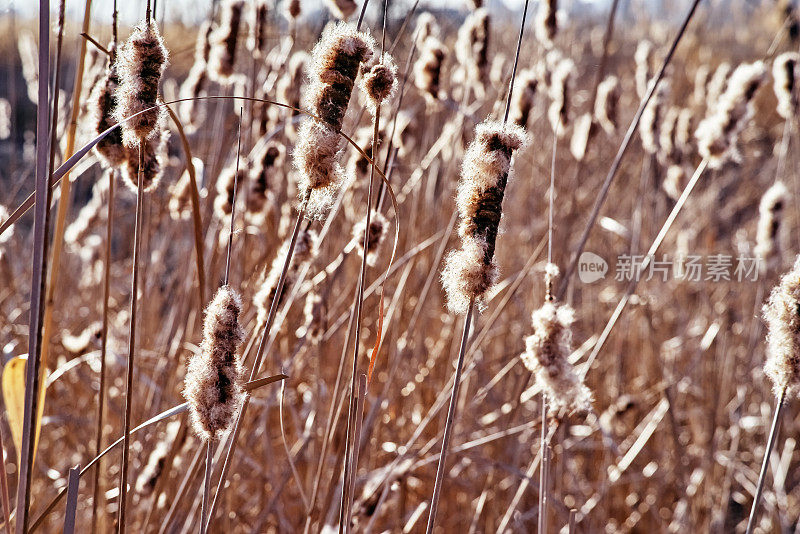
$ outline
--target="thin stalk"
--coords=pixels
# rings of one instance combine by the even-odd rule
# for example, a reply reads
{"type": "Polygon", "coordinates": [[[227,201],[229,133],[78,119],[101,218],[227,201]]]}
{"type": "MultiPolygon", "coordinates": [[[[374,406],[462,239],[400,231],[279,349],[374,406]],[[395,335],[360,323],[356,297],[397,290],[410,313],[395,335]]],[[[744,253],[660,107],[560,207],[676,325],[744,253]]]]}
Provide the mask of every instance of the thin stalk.
{"type": "Polygon", "coordinates": [[[471,323],[474,311],[474,298],[470,304],[466,315],[454,380],[442,442],[442,447],[438,464],[434,488],[426,530],[426,534],[432,534],[438,508],[439,499],[443,482],[447,456],[452,429],[456,414],[457,400],[466,349],[469,336],[471,323]]]}
{"type": "Polygon", "coordinates": [[[212,441],[208,440],[206,443],[206,457],[203,492],[202,497],[200,534],[205,534],[207,529],[206,516],[211,485],[211,475],[213,464],[213,452],[212,441]]]}
{"type": "Polygon", "coordinates": [[[352,505],[355,486],[355,468],[358,464],[358,460],[360,447],[359,447],[362,429],[363,419],[363,409],[365,400],[367,384],[367,376],[362,372],[359,378],[358,393],[355,412],[354,430],[352,452],[352,464],[354,467],[348,489],[349,499],[345,528],[345,532],[349,534],[351,529],[352,513],[352,505]]]}
{"type": "Polygon", "coordinates": [[[777,437],[780,424],[780,418],[785,402],[785,398],[787,391],[787,387],[784,387],[779,397],[773,419],[761,468],[754,498],[750,513],[746,530],[746,534],[752,534],[755,524],[756,513],[765,482],[767,473],[770,455],[777,437]]]}
{"type": "Polygon", "coordinates": [[[50,17],[48,0],[39,0],[39,73],[36,137],[36,165],[35,169],[36,197],[46,200],[35,205],[34,225],[28,347],[29,356],[26,368],[26,383],[20,469],[17,497],[17,533],[25,534],[28,528],[32,463],[35,446],[35,429],[39,396],[44,287],[47,271],[46,247],[49,235],[50,202],[51,194],[49,184],[48,161],[50,139],[48,133],[50,111],[48,107],[48,77],[50,66],[50,17]]]}
{"type": "Polygon", "coordinates": [[[672,44],[656,76],[649,84],[648,90],[641,102],[620,146],[598,195],[587,223],[579,240],[571,261],[564,274],[556,296],[557,300],[562,300],[569,285],[569,281],[574,273],[579,258],[584,248],[601,209],[604,204],[612,183],[618,172],[627,149],[635,134],[643,112],[657,88],[673,56],[675,51],[687,28],[701,0],[694,0],[672,44]]]}
{"type": "Polygon", "coordinates": [[[124,424],[122,457],[121,464],[119,494],[119,509],[117,530],[118,534],[123,534],[126,530],[126,520],[128,473],[130,450],[130,437],[132,402],[131,395],[133,383],[134,358],[135,348],[138,301],[139,258],[141,242],[144,194],[143,187],[143,154],[141,147],[145,141],[141,138],[139,146],[139,166],[137,178],[137,198],[135,224],[132,273],[130,315],[129,341],[126,377],[124,424]]]}
{"type": "Polygon", "coordinates": [[[539,510],[537,526],[539,534],[545,534],[547,527],[547,506],[548,504],[546,496],[547,490],[547,480],[549,464],[547,454],[548,450],[547,443],[547,401],[546,394],[542,393],[541,428],[540,455],[541,461],[539,487],[539,500],[538,502],[539,510]]]}
{"type": "MultiPolygon", "coordinates": [[[[99,456],[102,450],[106,387],[107,362],[106,357],[107,353],[110,282],[111,242],[113,227],[115,184],[115,170],[107,171],[109,178],[109,185],[108,206],[106,226],[106,241],[104,255],[102,318],[100,358],[100,369],[97,420],[97,426],[95,436],[95,455],[99,456]]],[[[100,496],[100,481],[101,465],[99,461],[93,473],[93,490],[91,531],[96,533],[97,523],[97,507],[100,496]]]]}

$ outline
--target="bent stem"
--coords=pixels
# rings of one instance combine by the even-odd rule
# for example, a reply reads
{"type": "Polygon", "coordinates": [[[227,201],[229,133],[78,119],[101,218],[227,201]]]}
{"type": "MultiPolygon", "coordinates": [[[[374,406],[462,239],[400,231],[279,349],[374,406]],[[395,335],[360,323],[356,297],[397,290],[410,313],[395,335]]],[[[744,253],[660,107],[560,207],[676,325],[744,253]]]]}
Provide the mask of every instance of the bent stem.
{"type": "Polygon", "coordinates": [[[455,420],[458,394],[466,349],[470,331],[470,327],[474,311],[474,298],[470,304],[466,315],[454,380],[442,443],[442,447],[437,468],[437,471],[429,516],[426,531],[427,534],[431,534],[433,531],[444,475],[444,471],[446,466],[446,461],[453,424],[455,420]]]}
{"type": "Polygon", "coordinates": [[[765,482],[769,460],[778,432],[780,424],[780,418],[785,402],[787,388],[785,385],[779,397],[772,423],[760,472],[756,490],[747,525],[746,534],[751,534],[755,526],[755,522],[756,512],[765,482]]]}

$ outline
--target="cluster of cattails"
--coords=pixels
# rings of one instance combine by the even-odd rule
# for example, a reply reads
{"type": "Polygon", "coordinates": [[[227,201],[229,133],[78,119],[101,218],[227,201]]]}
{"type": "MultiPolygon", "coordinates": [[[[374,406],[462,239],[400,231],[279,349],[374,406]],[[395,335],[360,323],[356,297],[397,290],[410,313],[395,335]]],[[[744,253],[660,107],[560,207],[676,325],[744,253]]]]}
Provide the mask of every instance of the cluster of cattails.
{"type": "MultiPolygon", "coordinates": [[[[373,210],[371,214],[369,231],[367,239],[367,264],[373,267],[376,263],[381,245],[386,235],[389,224],[387,219],[379,212],[373,210]]],[[[353,226],[351,243],[348,245],[348,249],[356,248],[359,256],[363,256],[363,245],[365,230],[366,220],[362,219],[353,226]]]]}
{"type": "Polygon", "coordinates": [[[532,69],[524,69],[517,74],[512,103],[509,114],[509,120],[521,127],[526,128],[529,120],[530,114],[534,107],[536,94],[539,83],[539,78],[536,72],[532,69]]]}
{"type": "Polygon", "coordinates": [[[138,147],[141,141],[146,141],[159,134],[163,127],[166,111],[161,107],[156,107],[160,80],[166,67],[168,54],[157,26],[154,22],[141,23],[133,32],[121,49],[117,63],[117,71],[120,81],[117,91],[117,104],[114,117],[118,122],[122,122],[123,142],[127,147],[138,147]]]}
{"type": "Polygon", "coordinates": [[[242,368],[238,351],[244,336],[244,332],[239,322],[241,307],[241,299],[237,292],[228,286],[222,286],[206,309],[203,330],[203,337],[199,352],[191,357],[188,366],[183,393],[188,402],[192,424],[197,434],[206,440],[214,439],[229,428],[243,397],[242,386],[242,368]]]}
{"type": "Polygon", "coordinates": [[[460,217],[458,232],[461,239],[461,248],[448,254],[442,274],[442,281],[447,294],[447,306],[452,312],[462,314],[467,312],[471,303],[480,303],[482,298],[495,282],[497,277],[497,267],[494,261],[494,253],[502,212],[502,202],[509,174],[513,152],[523,146],[527,140],[525,130],[519,126],[487,120],[476,127],[474,140],[470,144],[464,157],[456,201],[460,217]]]}
{"type": "MultiPolygon", "coordinates": [[[[582,411],[590,409],[592,398],[591,393],[568,360],[571,352],[572,326],[575,320],[574,310],[568,304],[558,303],[548,297],[543,306],[532,313],[531,320],[533,333],[525,339],[526,349],[521,358],[526,368],[535,374],[537,383],[547,397],[549,403],[557,408],[572,411],[582,411]]],[[[548,287],[558,270],[550,263],[547,267],[548,287]]]]}
{"type": "Polygon", "coordinates": [[[619,81],[616,76],[611,75],[607,77],[598,85],[596,98],[594,108],[595,119],[600,126],[608,135],[612,135],[617,131],[618,125],[618,110],[620,94],[619,81]]]}
{"type": "Polygon", "coordinates": [[[353,0],[325,0],[325,5],[333,16],[342,21],[348,20],[358,9],[358,4],[353,0]]]}
{"type": "Polygon", "coordinates": [[[798,76],[798,61],[800,61],[800,54],[793,52],[787,52],[779,56],[774,60],[773,65],[774,92],[778,101],[777,110],[778,114],[786,120],[794,120],[798,109],[798,94],[796,84],[798,76]]]}
{"type": "Polygon", "coordinates": [[[759,215],[754,252],[759,261],[760,267],[764,270],[779,259],[780,244],[778,240],[782,219],[782,215],[789,196],[786,186],[781,182],[775,182],[765,193],[762,197],[759,206],[759,215]]]}
{"type": "Polygon", "coordinates": [[[208,62],[208,72],[212,79],[219,83],[228,85],[235,81],[235,67],[238,44],[238,35],[242,21],[242,17],[245,4],[244,0],[230,0],[224,5],[220,27],[211,34],[211,47],[208,62]]]}
{"type": "Polygon", "coordinates": [[[569,97],[572,80],[575,74],[575,64],[570,58],[561,58],[556,64],[550,73],[548,86],[551,103],[548,109],[548,118],[554,131],[558,131],[559,137],[563,136],[569,121],[569,97]]]}
{"type": "Polygon", "coordinates": [[[338,161],[338,155],[343,142],[339,134],[361,63],[370,59],[373,53],[374,43],[371,37],[354,29],[344,22],[326,29],[313,51],[309,68],[310,82],[304,94],[305,107],[317,117],[305,119],[298,133],[298,141],[293,154],[294,164],[299,172],[298,186],[301,200],[305,202],[306,213],[312,217],[320,217],[329,205],[343,178],[343,172],[338,161]]]}
{"type": "MultiPolygon", "coordinates": [[[[280,277],[289,249],[290,242],[286,240],[281,246],[270,267],[253,298],[257,313],[257,321],[260,326],[266,324],[270,308],[276,294],[280,277]]],[[[313,261],[317,254],[317,234],[312,230],[301,230],[298,235],[291,263],[286,275],[283,288],[278,298],[279,306],[291,291],[303,269],[313,261]]]]}
{"type": "Polygon", "coordinates": [[[763,310],[764,319],[768,327],[767,342],[768,357],[764,370],[773,383],[775,394],[780,396],[784,390],[791,397],[800,393],[800,337],[798,333],[800,329],[800,257],[798,257],[791,271],[785,274],[771,293],[768,301],[763,310]]]}
{"type": "Polygon", "coordinates": [[[251,163],[249,177],[249,190],[246,200],[246,213],[251,223],[256,224],[263,224],[267,216],[275,209],[274,196],[274,190],[278,181],[276,176],[279,172],[285,151],[281,144],[272,141],[265,143],[261,143],[256,146],[251,157],[251,163]]]}
{"type": "Polygon", "coordinates": [[[488,56],[490,27],[490,14],[484,7],[470,13],[460,28],[455,46],[456,56],[463,70],[464,80],[466,84],[475,88],[481,95],[488,76],[489,60],[488,56]]]}
{"type": "Polygon", "coordinates": [[[751,113],[751,104],[754,94],[764,80],[766,73],[766,68],[762,62],[758,61],[753,63],[739,65],[731,76],[726,89],[714,107],[713,112],[701,121],[697,129],[696,134],[700,155],[709,160],[709,166],[713,168],[719,167],[730,160],[738,161],[739,157],[737,146],[739,134],[744,127],[751,113]]]}
{"type": "Polygon", "coordinates": [[[204,106],[197,106],[197,98],[204,96],[208,80],[208,63],[211,47],[210,40],[213,29],[213,25],[206,20],[201,26],[198,32],[193,64],[186,79],[180,88],[179,99],[188,99],[179,104],[183,126],[190,133],[196,130],[203,121],[204,117],[202,113],[204,106]]]}
{"type": "Polygon", "coordinates": [[[557,32],[557,20],[558,4],[557,0],[543,0],[540,4],[535,21],[535,33],[537,38],[544,47],[550,49],[553,45],[553,40],[557,32]]]}

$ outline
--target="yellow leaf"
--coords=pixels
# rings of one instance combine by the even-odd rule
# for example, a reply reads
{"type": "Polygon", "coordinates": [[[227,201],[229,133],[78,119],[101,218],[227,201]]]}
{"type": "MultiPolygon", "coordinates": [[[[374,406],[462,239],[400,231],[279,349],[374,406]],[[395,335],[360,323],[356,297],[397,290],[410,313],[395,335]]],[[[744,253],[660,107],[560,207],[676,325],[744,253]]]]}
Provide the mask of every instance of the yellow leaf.
{"type": "MultiPolygon", "coordinates": [[[[2,392],[7,411],[8,420],[12,433],[12,437],[17,453],[17,463],[20,464],[23,424],[24,416],[26,370],[27,354],[12,358],[5,366],[2,373],[2,392]]],[[[39,399],[37,413],[34,453],[34,460],[41,429],[41,422],[44,408],[45,394],[44,381],[40,381],[39,399]]]]}

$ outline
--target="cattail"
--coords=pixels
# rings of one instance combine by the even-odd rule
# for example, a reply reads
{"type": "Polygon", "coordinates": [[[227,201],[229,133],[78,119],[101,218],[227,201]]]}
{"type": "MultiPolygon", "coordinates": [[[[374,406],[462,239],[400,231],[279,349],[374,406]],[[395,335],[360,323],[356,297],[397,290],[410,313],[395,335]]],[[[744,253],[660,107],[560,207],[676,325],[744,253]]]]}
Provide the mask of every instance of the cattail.
{"type": "MultiPolygon", "coordinates": [[[[353,150],[347,164],[347,174],[350,179],[355,179],[368,177],[371,167],[370,160],[373,159],[373,139],[374,127],[366,126],[357,130],[353,139],[356,145],[367,157],[363,155],[358,151],[353,150]]],[[[386,134],[384,130],[380,128],[378,135],[376,146],[380,147],[384,140],[386,134]]]]}
{"type": "MultiPolygon", "coordinates": [[[[257,310],[257,321],[259,325],[265,325],[269,310],[273,301],[289,248],[290,242],[285,240],[274,259],[268,272],[259,285],[259,289],[253,297],[255,306],[257,310]]],[[[285,282],[278,300],[278,305],[282,304],[285,298],[291,291],[301,271],[314,260],[317,254],[317,234],[312,230],[301,230],[298,235],[291,264],[286,274],[285,282]]]]}
{"type": "MultiPolygon", "coordinates": [[[[119,80],[116,71],[115,51],[113,45],[110,48],[112,53],[106,73],[96,85],[90,97],[89,105],[93,134],[100,134],[117,123],[114,113],[118,102],[119,80]]],[[[95,145],[94,150],[104,167],[112,169],[121,165],[126,160],[126,151],[123,141],[122,129],[125,125],[124,123],[121,128],[115,128],[95,145]]]]}
{"type": "Polygon", "coordinates": [[[286,3],[286,12],[290,21],[295,22],[297,18],[301,15],[301,7],[300,0],[288,0],[286,3]]]}
{"type": "Polygon", "coordinates": [[[570,142],[570,152],[577,161],[580,161],[584,158],[589,139],[592,132],[592,113],[584,113],[575,120],[572,136],[570,142]]]}
{"type": "Polygon", "coordinates": [[[253,53],[254,57],[261,58],[266,50],[267,40],[269,5],[267,0],[258,0],[255,6],[255,18],[254,23],[251,28],[251,38],[249,46],[253,53]]]}
{"type": "MultiPolygon", "coordinates": [[[[297,51],[289,59],[286,72],[278,80],[276,84],[276,93],[278,101],[300,109],[302,90],[305,84],[305,71],[310,57],[305,51],[297,51]]],[[[266,118],[267,113],[272,112],[279,116],[283,114],[293,117],[300,112],[293,110],[280,109],[264,105],[262,109],[262,123],[261,130],[263,135],[268,130],[263,122],[266,118]]],[[[294,141],[298,130],[291,120],[285,122],[285,129],[288,137],[294,141]]]]}
{"type": "MultiPolygon", "coordinates": [[[[163,473],[167,455],[174,441],[179,438],[179,433],[181,425],[181,421],[172,421],[166,425],[164,436],[157,443],[150,454],[147,463],[140,473],[136,483],[136,490],[140,495],[147,496],[151,495],[163,473]]],[[[185,431],[182,436],[181,443],[185,441],[186,433],[185,431]]]]}
{"type": "Polygon", "coordinates": [[[248,218],[255,224],[263,223],[265,216],[274,209],[275,202],[273,189],[277,182],[276,175],[279,171],[285,150],[283,146],[273,141],[256,145],[251,158],[251,167],[249,177],[250,188],[246,204],[248,218]]]}
{"type": "Polygon", "coordinates": [[[568,305],[547,300],[539,310],[533,312],[531,317],[533,333],[525,339],[526,349],[521,358],[526,368],[535,374],[537,383],[547,397],[548,402],[553,406],[571,411],[586,411],[591,407],[592,395],[569,361],[571,351],[572,325],[575,320],[574,310],[568,305]]]}
{"type": "Polygon", "coordinates": [[[219,288],[213,299],[206,309],[203,330],[203,337],[198,354],[194,354],[189,361],[183,394],[188,401],[191,420],[196,433],[206,441],[214,439],[229,428],[242,400],[242,368],[238,352],[239,346],[244,338],[244,332],[239,322],[239,316],[241,309],[241,297],[228,285],[219,288]]]}
{"type": "Polygon", "coordinates": [[[307,293],[304,308],[304,324],[295,332],[298,337],[305,338],[307,342],[313,345],[318,345],[324,334],[326,327],[326,322],[327,306],[324,300],[317,291],[312,290],[307,293]]]}
{"type": "Polygon", "coordinates": [[[784,389],[790,397],[795,396],[800,392],[800,325],[800,257],[798,257],[791,271],[783,276],[777,286],[773,289],[767,302],[763,308],[763,314],[767,327],[767,359],[764,370],[773,383],[775,395],[780,396],[784,389]]]}
{"type": "Polygon", "coordinates": [[[64,235],[65,242],[73,246],[78,244],[105,212],[105,206],[107,205],[108,187],[108,179],[103,179],[96,182],[92,188],[92,196],[89,202],[81,208],[76,218],[66,229],[64,235]]]}
{"type": "Polygon", "coordinates": [[[429,35],[422,43],[420,55],[414,65],[414,84],[425,96],[429,100],[438,100],[439,98],[442,66],[447,53],[447,50],[438,38],[429,35]]]}
{"type": "Polygon", "coordinates": [[[636,68],[635,73],[635,78],[637,93],[640,98],[643,98],[647,91],[649,82],[652,74],[651,69],[653,50],[653,46],[651,42],[647,40],[643,40],[638,43],[634,56],[636,68]]]}
{"type": "Polygon", "coordinates": [[[191,203],[190,194],[191,183],[188,169],[181,176],[169,189],[168,211],[171,219],[176,221],[183,220],[189,220],[191,217],[191,203]]]}
{"type": "Polygon", "coordinates": [[[550,82],[549,91],[551,103],[548,109],[548,118],[554,131],[558,131],[559,138],[563,136],[569,122],[568,117],[568,109],[571,81],[575,73],[575,64],[570,58],[563,58],[557,65],[550,75],[550,82]]]}
{"type": "Polygon", "coordinates": [[[38,46],[32,34],[28,31],[18,33],[17,46],[21,64],[22,74],[26,84],[28,98],[35,104],[38,100],[38,46]]]}
{"type": "Polygon", "coordinates": [[[662,183],[662,187],[667,196],[674,201],[678,200],[682,193],[686,176],[686,175],[682,166],[675,164],[671,164],[667,169],[666,175],[662,183]]]}
{"type": "Polygon", "coordinates": [[[675,138],[676,147],[683,155],[687,155],[691,153],[693,149],[693,135],[692,137],[694,114],[690,108],[684,108],[680,110],[676,125],[675,138]]]}
{"type": "Polygon", "coordinates": [[[705,107],[707,100],[707,90],[711,74],[711,70],[708,64],[701,64],[695,72],[693,87],[693,95],[692,99],[695,106],[701,107],[705,107]]]}
{"type": "Polygon", "coordinates": [[[197,111],[205,108],[197,105],[197,98],[204,96],[208,80],[208,72],[207,63],[209,58],[211,46],[211,36],[213,29],[212,24],[207,21],[199,28],[195,49],[194,62],[186,79],[180,87],[179,98],[188,100],[179,103],[179,108],[184,128],[190,133],[194,132],[204,122],[205,115],[197,111]]]}
{"type": "MultiPolygon", "coordinates": [[[[379,212],[373,210],[371,216],[369,234],[367,240],[367,265],[372,266],[376,265],[379,250],[388,230],[388,220],[379,212]]],[[[352,250],[353,248],[357,250],[359,257],[363,256],[363,242],[365,231],[365,219],[361,219],[353,226],[352,233],[352,238],[350,243],[348,249],[352,250]]]]}
{"type": "Polygon", "coordinates": [[[663,117],[663,102],[666,96],[667,89],[666,84],[662,84],[653,95],[642,113],[639,125],[639,131],[643,148],[649,154],[653,155],[657,153],[659,149],[659,131],[663,117]]]}
{"type": "Polygon", "coordinates": [[[122,175],[126,184],[131,190],[136,191],[138,182],[138,175],[140,168],[140,158],[143,163],[141,167],[143,188],[144,193],[150,192],[157,188],[163,175],[164,169],[167,159],[167,148],[170,135],[168,130],[161,130],[158,138],[146,140],[136,148],[127,148],[125,161],[122,168],[122,175]]]}
{"type": "Polygon", "coordinates": [[[794,44],[800,36],[800,18],[797,13],[794,0],[779,0],[778,5],[780,16],[779,20],[786,27],[789,37],[794,44]]]}
{"type": "Polygon", "coordinates": [[[533,69],[525,69],[518,73],[513,95],[511,107],[509,113],[509,120],[521,127],[526,128],[529,120],[530,114],[534,106],[536,93],[539,82],[539,78],[533,69]]]}
{"type": "Polygon", "coordinates": [[[381,105],[383,101],[389,99],[393,94],[397,86],[397,67],[393,59],[388,53],[384,53],[372,66],[363,73],[359,84],[362,91],[366,97],[367,108],[373,116],[377,113],[377,109],[381,105]]]}
{"type": "Polygon", "coordinates": [[[558,4],[557,0],[543,0],[540,4],[535,21],[535,35],[542,45],[548,49],[553,47],[553,40],[557,31],[557,18],[558,4]]]}
{"type": "Polygon", "coordinates": [[[337,160],[342,142],[339,134],[361,63],[371,58],[374,45],[372,38],[355,30],[344,22],[326,29],[313,51],[309,70],[310,82],[305,91],[304,98],[305,106],[320,119],[305,118],[298,134],[299,139],[293,154],[294,164],[299,172],[298,185],[301,199],[307,200],[306,213],[312,217],[320,217],[330,203],[343,178],[343,172],[337,160]]]}
{"type": "Polygon", "coordinates": [[[435,17],[430,12],[423,12],[418,17],[416,23],[415,36],[418,48],[423,48],[426,40],[430,37],[438,38],[440,33],[440,29],[435,17]]]}
{"type": "Polygon", "coordinates": [[[127,147],[137,147],[141,140],[146,140],[156,136],[165,120],[166,111],[161,107],[153,107],[157,104],[159,82],[167,64],[168,54],[157,26],[154,22],[139,24],[121,49],[117,63],[117,69],[120,81],[117,91],[117,104],[114,116],[117,122],[122,122],[123,142],[127,147]],[[134,114],[138,115],[128,120],[124,120],[134,114]]]}
{"type": "Polygon", "coordinates": [[[212,46],[212,36],[215,29],[213,23],[210,21],[204,21],[200,26],[198,30],[195,46],[194,60],[195,64],[201,64],[206,66],[209,60],[212,46]]]}
{"type": "Polygon", "coordinates": [[[346,21],[348,19],[355,13],[358,8],[358,4],[353,0],[323,0],[327,8],[333,16],[342,21],[346,21]]]}
{"type": "Polygon", "coordinates": [[[762,196],[759,206],[759,218],[756,237],[756,245],[753,251],[758,259],[760,266],[764,272],[769,265],[777,261],[780,247],[778,241],[783,211],[789,196],[786,186],[781,182],[776,182],[762,196]]]}
{"type": "Polygon", "coordinates": [[[777,110],[778,114],[785,119],[789,120],[795,116],[798,106],[798,97],[796,87],[796,83],[798,71],[798,61],[800,61],[800,55],[795,52],[788,52],[780,55],[774,60],[772,72],[774,80],[774,91],[778,101],[777,110]]]}
{"type": "Polygon", "coordinates": [[[712,113],[719,99],[726,89],[733,69],[729,63],[723,61],[715,70],[713,75],[708,83],[706,93],[706,114],[712,113]]]}
{"type": "Polygon", "coordinates": [[[522,147],[528,140],[525,131],[522,127],[487,120],[476,127],[475,136],[464,156],[456,201],[460,216],[459,232],[462,247],[448,256],[442,274],[442,280],[447,296],[448,307],[452,312],[462,314],[467,312],[470,302],[479,302],[496,280],[497,268],[494,259],[495,244],[502,212],[502,202],[511,164],[512,152],[522,147]]]}
{"type": "Polygon", "coordinates": [[[0,98],[0,140],[4,140],[9,138],[11,134],[12,115],[12,111],[10,103],[6,98],[0,98]]]}
{"type": "Polygon", "coordinates": [[[100,340],[100,336],[102,331],[102,322],[93,322],[76,335],[71,334],[66,330],[62,332],[61,339],[61,343],[66,351],[75,355],[83,354],[88,351],[91,346],[100,340]]]}
{"type": "Polygon", "coordinates": [[[730,159],[738,162],[739,156],[737,147],[738,135],[744,127],[751,114],[751,102],[755,93],[765,78],[766,68],[761,61],[749,64],[742,64],[735,70],[730,79],[726,90],[719,99],[714,112],[701,121],[695,134],[698,142],[698,149],[702,157],[709,159],[709,167],[718,168],[730,159]]]}
{"type": "Polygon", "coordinates": [[[243,0],[229,0],[225,5],[222,12],[222,18],[220,26],[211,36],[212,45],[208,62],[208,68],[211,78],[221,84],[230,85],[235,81],[234,70],[238,45],[238,36],[242,19],[242,14],[245,4],[243,0]]]}
{"type": "Polygon", "coordinates": [[[619,81],[616,76],[611,75],[605,78],[597,87],[597,94],[594,107],[595,118],[599,124],[608,135],[613,135],[618,129],[617,120],[619,101],[620,96],[619,81]]]}
{"type": "Polygon", "coordinates": [[[247,178],[247,169],[245,165],[240,165],[237,172],[236,164],[232,164],[222,170],[216,183],[216,187],[217,195],[214,201],[214,205],[215,213],[219,220],[224,221],[230,217],[233,207],[234,192],[240,190],[247,178]]]}
{"type": "Polygon", "coordinates": [[[676,137],[678,121],[680,116],[681,109],[672,105],[664,114],[659,133],[659,146],[658,157],[663,164],[676,163],[680,154],[677,145],[676,137]]]}
{"type": "Polygon", "coordinates": [[[471,82],[481,89],[487,81],[489,61],[488,62],[489,30],[490,18],[489,13],[486,9],[482,8],[474,11],[467,17],[459,30],[455,46],[457,59],[465,71],[466,81],[471,82]]]}

